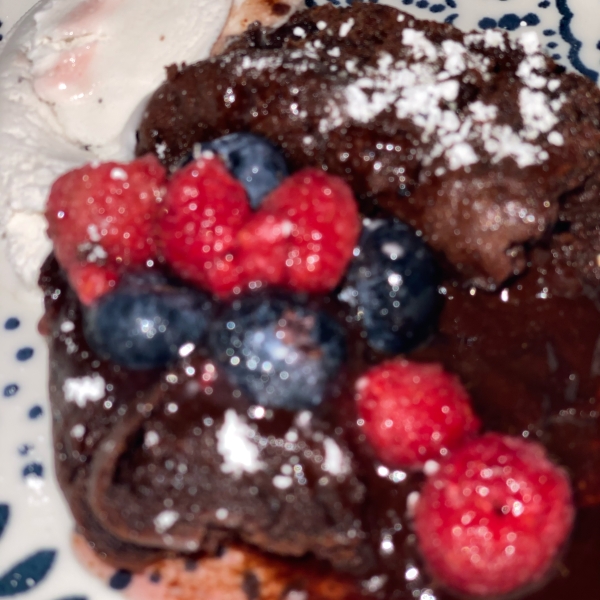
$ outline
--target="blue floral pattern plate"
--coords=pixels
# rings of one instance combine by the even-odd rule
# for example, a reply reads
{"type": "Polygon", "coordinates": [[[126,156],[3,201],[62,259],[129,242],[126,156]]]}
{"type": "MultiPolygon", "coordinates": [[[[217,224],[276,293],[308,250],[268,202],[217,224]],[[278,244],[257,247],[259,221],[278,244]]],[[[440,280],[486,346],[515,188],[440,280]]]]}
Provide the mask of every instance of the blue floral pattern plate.
{"type": "MultiPolygon", "coordinates": [[[[46,394],[47,356],[45,345],[37,330],[37,323],[42,313],[41,294],[24,288],[7,263],[4,248],[0,248],[0,458],[0,597],[21,597],[25,600],[116,600],[123,596],[87,573],[77,562],[70,548],[72,521],[53,476],[53,458],[51,450],[51,417],[46,394]]],[[[520,32],[528,28],[537,30],[548,54],[565,65],[598,82],[600,67],[600,0],[386,0],[390,3],[421,18],[450,22],[463,29],[499,27],[512,32],[520,32]]],[[[2,37],[35,2],[31,0],[0,0],[0,52],[2,48],[2,37]]],[[[358,0],[329,0],[333,5],[342,6],[358,0]]],[[[308,6],[316,4],[316,0],[305,0],[308,6]]]]}

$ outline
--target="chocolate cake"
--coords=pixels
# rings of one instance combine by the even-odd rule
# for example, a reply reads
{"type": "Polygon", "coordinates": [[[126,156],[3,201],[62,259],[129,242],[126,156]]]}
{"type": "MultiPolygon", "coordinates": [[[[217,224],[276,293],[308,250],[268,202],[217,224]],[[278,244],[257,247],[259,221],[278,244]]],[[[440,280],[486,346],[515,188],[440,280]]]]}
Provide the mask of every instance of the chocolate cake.
{"type": "MultiPolygon", "coordinates": [[[[192,159],[201,144],[240,130],[260,134],[280,148],[292,170],[316,166],[349,182],[367,224],[394,216],[411,225],[433,249],[439,265],[441,312],[431,309],[435,327],[424,332],[406,355],[412,361],[440,364],[462,380],[484,429],[541,442],[570,475],[578,511],[571,540],[546,577],[516,594],[529,600],[600,597],[597,565],[600,538],[599,299],[600,92],[586,79],[569,73],[541,54],[535,37],[527,33],[515,42],[498,31],[464,34],[449,25],[420,21],[384,5],[356,4],[346,10],[324,7],[296,14],[284,26],[274,30],[252,27],[220,56],[194,65],[169,68],[167,82],[152,96],[139,131],[138,155],[153,153],[173,172],[192,159]]],[[[377,457],[362,433],[354,399],[360,376],[386,356],[365,337],[361,315],[347,297],[345,280],[330,294],[299,294],[311,323],[322,318],[344,331],[346,352],[321,404],[300,410],[254,405],[213,353],[216,342],[179,352],[179,361],[165,369],[133,370],[98,354],[85,331],[88,308],[83,306],[56,260],[50,256],[40,275],[47,308],[41,326],[50,346],[50,384],[58,478],[81,532],[100,556],[116,567],[136,571],[167,556],[213,557],[232,544],[258,551],[281,568],[278,595],[297,589],[309,598],[353,597],[444,599],[456,597],[429,573],[414,534],[410,507],[425,478],[422,469],[387,468],[377,457]],[[315,589],[324,581],[333,581],[337,596],[315,589]]],[[[212,332],[236,328],[229,300],[207,299],[212,332]]],[[[277,598],[254,588],[248,598],[277,598]]],[[[257,303],[270,291],[253,291],[257,303]]]]}

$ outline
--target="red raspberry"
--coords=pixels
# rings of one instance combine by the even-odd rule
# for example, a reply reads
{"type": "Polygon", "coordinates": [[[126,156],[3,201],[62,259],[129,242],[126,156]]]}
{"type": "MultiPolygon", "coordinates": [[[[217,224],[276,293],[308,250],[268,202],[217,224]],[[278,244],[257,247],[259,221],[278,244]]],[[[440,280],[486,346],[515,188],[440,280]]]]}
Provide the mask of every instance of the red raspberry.
{"type": "Polygon", "coordinates": [[[350,188],[340,179],[316,169],[307,168],[289,177],[265,199],[259,211],[241,231],[239,237],[239,256],[243,270],[250,280],[258,279],[266,283],[285,286],[297,291],[320,292],[330,291],[338,284],[351,258],[360,230],[360,219],[356,202],[350,188]]]}
{"type": "Polygon", "coordinates": [[[467,444],[442,463],[438,472],[425,483],[416,505],[414,525],[422,553],[433,575],[448,587],[462,593],[483,597],[506,594],[539,581],[547,574],[556,556],[568,537],[574,517],[571,488],[566,473],[548,459],[543,446],[516,438],[494,434],[488,434],[467,444]]]}
{"type": "Polygon", "coordinates": [[[159,246],[161,253],[176,273],[185,279],[221,295],[225,295],[241,284],[241,270],[234,258],[237,234],[241,227],[249,218],[251,211],[243,186],[230,175],[224,165],[216,158],[200,157],[176,173],[170,182],[165,199],[165,210],[159,223],[159,246]]]}
{"type": "Polygon", "coordinates": [[[92,263],[85,263],[83,264],[74,264],[68,271],[68,276],[71,286],[75,291],[80,301],[87,306],[91,305],[96,300],[113,289],[118,281],[118,275],[112,269],[92,263]]]}
{"type": "Polygon", "coordinates": [[[52,187],[46,209],[46,216],[49,224],[48,233],[54,244],[55,255],[63,267],[69,269],[71,265],[87,261],[121,267],[143,264],[155,254],[153,238],[156,217],[166,181],[165,170],[154,156],[149,155],[125,164],[111,162],[98,165],[88,165],[69,172],[59,178],[52,187]]]}
{"type": "Polygon", "coordinates": [[[382,363],[372,368],[356,382],[358,416],[364,421],[363,429],[367,438],[378,456],[386,464],[394,466],[418,467],[428,460],[438,460],[452,450],[461,445],[466,437],[477,433],[480,423],[473,413],[469,397],[456,376],[446,373],[440,365],[416,363],[398,359],[382,363]]]}

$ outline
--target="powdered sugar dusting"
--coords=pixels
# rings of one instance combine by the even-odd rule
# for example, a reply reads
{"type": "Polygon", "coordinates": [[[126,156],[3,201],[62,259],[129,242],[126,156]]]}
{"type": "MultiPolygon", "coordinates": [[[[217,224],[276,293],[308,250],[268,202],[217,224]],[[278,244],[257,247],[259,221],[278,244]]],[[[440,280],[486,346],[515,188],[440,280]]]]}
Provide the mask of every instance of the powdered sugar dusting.
{"type": "Polygon", "coordinates": [[[343,453],[339,446],[333,439],[326,437],[323,442],[325,451],[325,459],[322,466],[323,470],[333,475],[347,475],[350,471],[350,465],[348,459],[343,453]]]}
{"type": "Polygon", "coordinates": [[[553,145],[558,146],[562,146],[564,143],[564,138],[562,134],[556,131],[552,131],[548,136],[548,142],[553,145]]]}
{"type": "MultiPolygon", "coordinates": [[[[240,59],[237,73],[252,76],[253,71],[292,70],[298,75],[320,69],[324,61],[331,71],[346,71],[348,82],[335,88],[324,103],[318,123],[318,131],[321,136],[352,123],[368,124],[388,114],[408,123],[399,125],[412,134],[416,128],[415,157],[425,167],[432,166],[435,175],[468,168],[481,161],[495,163],[511,159],[521,168],[541,164],[549,158],[549,150],[561,145],[562,134],[556,131],[565,99],[555,95],[560,86],[559,77],[551,72],[536,32],[528,31],[512,42],[504,31],[490,30],[438,41],[400,14],[400,44],[397,51],[381,51],[365,63],[348,56],[339,38],[345,38],[355,24],[352,17],[340,25],[336,44],[335,33],[328,30],[326,38],[313,39],[307,35],[300,48],[296,45],[287,52],[261,54],[240,59]],[[482,101],[487,96],[497,97],[496,91],[486,91],[485,84],[496,76],[493,67],[501,58],[498,51],[511,51],[511,61],[506,71],[516,73],[517,79],[512,79],[522,123],[507,125],[506,106],[500,112],[492,100],[482,101]],[[479,89],[481,94],[469,101],[469,96],[479,89]],[[515,57],[520,61],[513,67],[515,57]]],[[[306,135],[304,144],[312,143],[313,137],[306,135]]],[[[327,25],[320,21],[317,30],[323,30],[327,25]]],[[[302,115],[301,107],[296,105],[296,114],[302,115]]],[[[300,38],[300,30],[293,34],[300,38]]]]}
{"type": "Polygon", "coordinates": [[[540,134],[549,132],[558,122],[558,118],[548,103],[547,97],[544,93],[537,91],[533,91],[527,88],[522,88],[519,93],[519,106],[525,129],[524,133],[524,137],[531,140],[536,139],[540,134]]]}
{"type": "Polygon", "coordinates": [[[346,37],[354,25],[355,22],[353,18],[350,18],[350,19],[341,25],[339,31],[339,36],[343,38],[344,37],[346,37]]]}
{"type": "Polygon", "coordinates": [[[84,408],[88,402],[96,402],[105,397],[106,384],[104,378],[96,373],[91,376],[86,376],[78,378],[70,378],[66,379],[63,385],[63,391],[66,402],[75,402],[80,408],[84,408]]]}
{"type": "Polygon", "coordinates": [[[435,44],[428,40],[424,32],[415,30],[410,28],[405,28],[402,33],[402,40],[403,44],[412,48],[414,57],[418,60],[425,58],[427,61],[432,62],[437,60],[438,54],[435,44]]]}
{"type": "Polygon", "coordinates": [[[464,38],[465,44],[471,46],[481,44],[486,48],[497,48],[502,50],[506,50],[506,43],[505,36],[500,30],[488,29],[481,33],[477,33],[467,34],[464,38]]]}
{"type": "Polygon", "coordinates": [[[77,425],[73,426],[70,432],[71,436],[79,441],[80,441],[84,438],[86,431],[86,427],[82,424],[75,424],[77,425]]]}
{"type": "Polygon", "coordinates": [[[157,533],[162,534],[169,530],[175,523],[179,520],[180,516],[178,512],[171,510],[165,510],[158,514],[155,518],[153,522],[157,533]]]}
{"type": "Polygon", "coordinates": [[[259,449],[253,440],[256,432],[232,409],[228,409],[225,413],[224,423],[217,433],[217,449],[224,461],[220,469],[225,473],[232,474],[237,477],[241,476],[244,472],[254,473],[264,468],[264,464],[259,459],[259,449]]]}
{"type": "MultiPolygon", "coordinates": [[[[393,110],[398,119],[407,119],[421,129],[421,142],[433,145],[426,155],[420,157],[426,166],[441,157],[449,170],[467,168],[481,160],[483,149],[493,164],[507,158],[513,159],[521,168],[545,162],[549,155],[540,144],[534,144],[543,134],[550,134],[559,121],[557,113],[563,104],[560,100],[553,100],[540,89],[556,87],[538,72],[546,69],[546,60],[540,51],[540,43],[535,33],[527,32],[516,43],[526,54],[518,67],[517,74],[524,86],[519,93],[519,107],[524,126],[518,130],[500,122],[497,107],[475,100],[459,112],[451,107],[458,97],[462,76],[471,77],[470,72],[479,73],[484,80],[488,77],[488,60],[478,51],[467,46],[481,44],[487,47],[503,48],[510,42],[502,32],[490,31],[465,36],[466,45],[455,40],[445,40],[440,44],[433,43],[423,31],[407,28],[402,31],[402,43],[409,48],[409,58],[396,60],[388,53],[382,52],[377,60],[376,67],[366,66],[360,76],[345,87],[341,101],[331,100],[326,107],[327,117],[320,121],[319,130],[324,134],[340,126],[349,118],[360,123],[368,123],[384,112],[393,110]]],[[[548,137],[549,143],[558,142],[558,136],[548,137]]],[[[437,167],[436,172],[444,172],[443,167],[437,167]]]]}

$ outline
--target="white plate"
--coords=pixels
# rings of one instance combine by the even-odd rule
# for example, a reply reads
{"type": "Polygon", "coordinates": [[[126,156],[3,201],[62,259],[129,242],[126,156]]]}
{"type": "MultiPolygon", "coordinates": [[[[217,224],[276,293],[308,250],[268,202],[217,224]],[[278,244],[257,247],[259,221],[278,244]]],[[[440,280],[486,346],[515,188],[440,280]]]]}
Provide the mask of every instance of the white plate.
{"type": "MultiPolygon", "coordinates": [[[[118,600],[121,596],[85,572],[74,559],[69,545],[72,523],[64,502],[54,480],[50,442],[50,416],[46,393],[47,354],[44,342],[37,332],[37,322],[41,314],[41,296],[24,288],[6,262],[4,248],[0,248],[0,458],[0,597],[21,595],[27,600],[118,600]]],[[[463,29],[496,26],[519,32],[528,26],[537,29],[548,53],[564,64],[585,74],[597,81],[600,66],[600,0],[416,0],[389,0],[394,4],[422,18],[451,21],[463,29]]],[[[5,34],[21,15],[34,4],[34,0],[0,0],[0,34],[5,34]]],[[[334,4],[343,4],[343,0],[330,0],[334,4]]]]}

